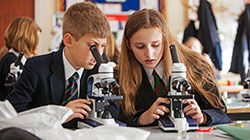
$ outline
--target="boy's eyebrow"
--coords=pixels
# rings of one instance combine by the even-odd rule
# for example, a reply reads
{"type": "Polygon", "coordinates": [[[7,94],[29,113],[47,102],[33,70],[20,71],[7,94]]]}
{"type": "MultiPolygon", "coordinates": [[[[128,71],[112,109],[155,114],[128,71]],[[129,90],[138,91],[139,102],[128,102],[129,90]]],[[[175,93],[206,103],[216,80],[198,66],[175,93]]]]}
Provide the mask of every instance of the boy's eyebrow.
{"type": "MultiPolygon", "coordinates": [[[[100,43],[99,42],[94,40],[90,40],[89,43],[93,43],[99,45],[100,43]]],[[[102,44],[105,45],[106,45],[106,43],[102,44]]]]}

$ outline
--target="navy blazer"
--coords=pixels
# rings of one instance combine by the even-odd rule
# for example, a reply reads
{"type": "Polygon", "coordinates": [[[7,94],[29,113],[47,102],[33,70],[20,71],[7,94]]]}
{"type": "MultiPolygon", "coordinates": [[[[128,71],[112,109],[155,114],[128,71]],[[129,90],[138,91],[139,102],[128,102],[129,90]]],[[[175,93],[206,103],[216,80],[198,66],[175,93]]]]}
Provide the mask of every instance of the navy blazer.
{"type": "Polygon", "coordinates": [[[204,52],[210,55],[210,57],[216,68],[218,68],[220,71],[222,68],[222,62],[221,49],[220,40],[217,31],[218,27],[217,29],[216,21],[211,8],[211,4],[206,0],[200,0],[200,5],[197,12],[199,21],[200,21],[200,26],[198,31],[198,35],[197,35],[202,44],[204,48],[204,52]]]}
{"type": "Polygon", "coordinates": [[[221,47],[219,37],[218,37],[216,21],[211,8],[211,4],[206,0],[200,0],[200,5],[197,12],[199,21],[200,21],[200,26],[198,30],[197,31],[194,25],[194,21],[192,19],[186,29],[184,31],[183,42],[184,42],[189,38],[187,37],[193,36],[199,39],[202,44],[204,48],[204,50],[203,51],[209,55],[216,68],[218,68],[220,71],[222,68],[222,64],[221,47]]]}
{"type": "MultiPolygon", "coordinates": [[[[10,65],[16,61],[17,57],[13,52],[11,52],[7,53],[4,57],[3,56],[0,62],[0,101],[4,101],[5,100],[7,95],[9,94],[12,89],[12,87],[7,87],[4,85],[6,81],[6,78],[10,71],[10,65]]],[[[19,65],[21,69],[23,69],[23,65],[20,61],[19,64],[19,65]]]]}
{"type": "MultiPolygon", "coordinates": [[[[126,116],[123,111],[120,111],[119,120],[123,122],[127,123],[128,126],[137,126],[137,121],[138,117],[151,107],[151,105],[155,102],[158,97],[155,95],[145,72],[143,68],[142,73],[142,83],[137,93],[136,94],[135,108],[137,112],[135,115],[130,116],[126,116]]],[[[208,116],[208,123],[205,125],[211,125],[227,123],[231,122],[231,121],[228,117],[225,112],[224,112],[220,109],[216,109],[212,107],[210,103],[208,102],[206,98],[197,92],[194,92],[195,96],[195,99],[202,111],[203,112],[208,116]]],[[[151,124],[149,125],[157,125],[158,121],[157,120],[151,124]]],[[[217,89],[214,93],[217,95],[219,94],[217,89]]]]}
{"type": "MultiPolygon", "coordinates": [[[[60,105],[62,101],[65,88],[65,76],[62,55],[62,49],[57,52],[53,52],[49,54],[35,57],[28,59],[24,67],[23,71],[19,80],[15,83],[14,88],[11,93],[7,97],[7,98],[18,112],[23,111],[37,107],[50,104],[60,105]]],[[[90,74],[94,73],[94,70],[84,70],[84,71],[80,80],[81,85],[80,86],[80,93],[79,97],[86,99],[87,91],[87,79],[90,74]]]]}
{"type": "Polygon", "coordinates": [[[234,45],[232,58],[230,70],[229,70],[230,72],[239,73],[241,76],[241,82],[244,83],[244,81],[247,77],[247,70],[249,69],[246,65],[250,63],[250,26],[249,28],[250,20],[250,4],[246,4],[246,6],[245,10],[241,15],[239,19],[239,23],[235,40],[234,45]],[[248,52],[249,53],[244,53],[244,52],[248,52]]]}
{"type": "MultiPolygon", "coordinates": [[[[19,112],[38,107],[51,104],[60,105],[63,99],[63,95],[65,90],[65,77],[63,61],[62,56],[62,49],[58,50],[60,51],[50,53],[46,55],[38,56],[28,59],[24,67],[23,71],[19,80],[15,83],[14,88],[11,92],[6,98],[11,102],[15,109],[19,112]]],[[[84,71],[80,80],[80,91],[79,98],[86,99],[87,97],[87,79],[89,76],[98,72],[98,64],[91,70],[84,70],[84,71]]],[[[119,110],[117,104],[114,102],[110,102],[110,105],[108,109],[111,113],[114,118],[118,117],[119,110]]],[[[64,127],[76,128],[76,123],[75,123],[77,119],[73,119],[75,120],[68,122],[64,127]]]]}

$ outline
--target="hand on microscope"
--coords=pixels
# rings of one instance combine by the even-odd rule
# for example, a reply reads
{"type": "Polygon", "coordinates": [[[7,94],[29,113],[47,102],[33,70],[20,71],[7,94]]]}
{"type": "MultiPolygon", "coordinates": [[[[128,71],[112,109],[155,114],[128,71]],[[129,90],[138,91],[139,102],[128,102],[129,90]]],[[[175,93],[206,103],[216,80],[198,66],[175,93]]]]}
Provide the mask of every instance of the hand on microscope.
{"type": "Polygon", "coordinates": [[[170,102],[168,98],[164,98],[160,97],[152,104],[153,105],[138,118],[137,123],[140,125],[147,125],[153,123],[156,119],[160,119],[160,116],[162,116],[166,113],[169,113],[169,109],[164,105],[162,104],[170,104],[170,102]]]}
{"type": "Polygon", "coordinates": [[[183,112],[187,115],[188,115],[193,119],[199,124],[202,124],[204,120],[204,117],[202,112],[198,104],[195,100],[196,99],[186,99],[181,102],[184,104],[188,104],[185,108],[184,106],[183,112]]]}
{"type": "Polygon", "coordinates": [[[88,116],[88,112],[92,111],[91,110],[91,106],[90,108],[91,103],[92,102],[86,99],[75,99],[77,100],[73,100],[66,104],[66,108],[67,107],[71,108],[74,113],[63,123],[66,123],[75,118],[79,118],[83,119],[88,116]]]}

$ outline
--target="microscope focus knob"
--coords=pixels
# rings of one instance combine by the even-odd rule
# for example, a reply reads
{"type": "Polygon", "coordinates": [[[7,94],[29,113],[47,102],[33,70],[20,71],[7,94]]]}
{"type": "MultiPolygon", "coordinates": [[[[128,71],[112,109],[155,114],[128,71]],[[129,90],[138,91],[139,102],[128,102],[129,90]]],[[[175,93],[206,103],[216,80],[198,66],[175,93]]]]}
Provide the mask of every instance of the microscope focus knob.
{"type": "Polygon", "coordinates": [[[91,109],[92,111],[93,109],[93,102],[94,101],[88,100],[92,103],[88,105],[91,109]]]}
{"type": "Polygon", "coordinates": [[[111,112],[106,110],[105,110],[101,117],[103,118],[101,119],[112,119],[113,118],[111,112]]]}

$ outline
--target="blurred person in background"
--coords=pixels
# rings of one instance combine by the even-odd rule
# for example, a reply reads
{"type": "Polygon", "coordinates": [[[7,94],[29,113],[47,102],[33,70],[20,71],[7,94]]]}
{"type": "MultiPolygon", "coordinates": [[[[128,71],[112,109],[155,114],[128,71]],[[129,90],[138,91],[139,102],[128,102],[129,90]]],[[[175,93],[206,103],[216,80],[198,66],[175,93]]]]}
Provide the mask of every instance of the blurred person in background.
{"type": "Polygon", "coordinates": [[[204,53],[203,52],[203,47],[201,43],[197,38],[193,37],[189,37],[184,43],[184,47],[185,46],[202,55],[207,61],[214,69],[215,74],[217,79],[220,79],[221,78],[219,72],[219,70],[215,68],[214,64],[213,64],[211,59],[210,58],[208,54],[204,53]]]}
{"type": "Polygon", "coordinates": [[[10,65],[15,62],[20,53],[21,52],[25,53],[24,54],[21,60],[18,65],[20,66],[20,69],[22,69],[27,59],[31,57],[36,55],[36,50],[38,45],[40,34],[42,31],[40,27],[36,24],[34,20],[28,17],[18,17],[14,19],[13,19],[11,23],[10,23],[5,31],[4,35],[4,39],[6,43],[6,46],[1,49],[0,52],[0,100],[5,100],[7,94],[11,91],[12,87],[10,86],[5,86],[6,80],[7,77],[10,72],[10,65]]]}
{"type": "Polygon", "coordinates": [[[115,36],[111,33],[109,37],[107,39],[107,47],[105,47],[105,51],[107,56],[109,57],[110,61],[115,62],[117,64],[119,62],[119,58],[120,52],[118,48],[118,46],[115,39],[115,36]]]}

